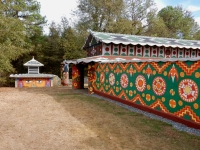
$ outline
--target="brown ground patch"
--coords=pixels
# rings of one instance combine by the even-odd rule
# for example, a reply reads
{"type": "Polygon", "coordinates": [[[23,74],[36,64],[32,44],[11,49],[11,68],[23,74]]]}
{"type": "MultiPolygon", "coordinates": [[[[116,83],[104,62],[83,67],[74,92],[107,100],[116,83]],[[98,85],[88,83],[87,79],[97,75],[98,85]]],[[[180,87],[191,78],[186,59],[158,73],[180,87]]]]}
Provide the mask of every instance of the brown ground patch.
{"type": "Polygon", "coordinates": [[[18,150],[30,150],[34,149],[39,150],[91,150],[122,150],[172,150],[185,150],[192,149],[196,150],[200,149],[200,137],[177,131],[169,125],[162,122],[150,119],[142,115],[131,112],[114,104],[111,104],[103,100],[85,95],[80,91],[74,91],[61,86],[56,88],[34,88],[26,89],[4,88],[0,88],[0,149],[5,150],[9,149],[18,150]]]}

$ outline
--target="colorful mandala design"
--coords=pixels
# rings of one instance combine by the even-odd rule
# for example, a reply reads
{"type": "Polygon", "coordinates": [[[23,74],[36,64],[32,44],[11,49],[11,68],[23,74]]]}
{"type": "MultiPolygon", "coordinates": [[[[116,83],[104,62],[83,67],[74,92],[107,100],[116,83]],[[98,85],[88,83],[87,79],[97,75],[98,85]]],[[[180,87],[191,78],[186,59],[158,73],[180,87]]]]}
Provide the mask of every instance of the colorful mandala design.
{"type": "Polygon", "coordinates": [[[126,74],[122,74],[120,80],[121,85],[124,89],[125,88],[128,86],[128,76],[126,74]]]}
{"type": "Polygon", "coordinates": [[[197,85],[193,80],[189,79],[186,79],[182,80],[179,84],[179,89],[178,87],[179,94],[182,99],[187,102],[192,102],[196,100],[198,96],[198,87],[197,85]]]}
{"type": "Polygon", "coordinates": [[[111,86],[113,86],[115,82],[115,77],[113,73],[110,73],[109,78],[109,82],[111,86]]]}
{"type": "Polygon", "coordinates": [[[105,79],[105,76],[103,72],[100,74],[100,82],[103,83],[104,83],[105,79]]]}
{"type": "Polygon", "coordinates": [[[136,87],[139,92],[143,92],[145,90],[146,86],[146,78],[145,80],[144,76],[140,75],[138,75],[135,82],[136,87]]]}
{"type": "Polygon", "coordinates": [[[164,79],[160,77],[156,77],[153,81],[152,86],[153,90],[156,95],[160,96],[164,94],[166,90],[166,84],[164,79]]]}

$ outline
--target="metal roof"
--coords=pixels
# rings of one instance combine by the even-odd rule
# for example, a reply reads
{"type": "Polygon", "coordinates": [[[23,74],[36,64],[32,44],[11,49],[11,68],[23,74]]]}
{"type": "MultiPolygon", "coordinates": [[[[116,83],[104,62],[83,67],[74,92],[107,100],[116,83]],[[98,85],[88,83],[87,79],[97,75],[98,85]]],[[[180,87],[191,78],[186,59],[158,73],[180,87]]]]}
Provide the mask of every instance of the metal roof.
{"type": "Polygon", "coordinates": [[[24,64],[24,66],[34,66],[36,67],[41,66],[45,66],[43,64],[34,59],[34,56],[32,59],[24,64]]]}
{"type": "Polygon", "coordinates": [[[138,44],[143,45],[156,46],[154,45],[161,47],[159,46],[170,47],[189,48],[195,49],[200,48],[200,41],[196,40],[188,40],[178,39],[166,38],[156,37],[140,36],[136,35],[120,34],[111,33],[101,32],[97,32],[89,30],[90,34],[87,39],[85,44],[83,47],[83,49],[85,49],[89,46],[92,39],[93,38],[95,38],[97,42],[109,43],[120,44],[129,45],[129,44],[134,45],[138,45],[138,44]]]}
{"type": "Polygon", "coordinates": [[[198,58],[153,58],[141,57],[125,56],[92,56],[94,57],[89,57],[78,59],[77,58],[76,63],[74,61],[74,64],[82,63],[98,62],[101,63],[120,63],[137,62],[164,62],[171,61],[169,62],[184,61],[196,61],[200,59],[198,58]]]}

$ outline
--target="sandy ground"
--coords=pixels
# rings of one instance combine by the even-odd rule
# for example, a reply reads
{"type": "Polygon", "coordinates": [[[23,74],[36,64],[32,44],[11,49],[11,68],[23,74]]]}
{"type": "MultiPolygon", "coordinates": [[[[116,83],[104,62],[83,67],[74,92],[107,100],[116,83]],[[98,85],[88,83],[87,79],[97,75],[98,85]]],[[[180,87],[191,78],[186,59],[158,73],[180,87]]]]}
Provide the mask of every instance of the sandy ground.
{"type": "MultiPolygon", "coordinates": [[[[89,103],[84,102],[79,99],[73,98],[74,93],[69,89],[62,87],[56,88],[34,88],[26,89],[4,88],[0,88],[0,150],[80,150],[125,150],[147,150],[151,149],[153,150],[160,149],[164,150],[171,149],[171,145],[174,149],[178,149],[181,147],[173,147],[171,135],[167,136],[170,130],[163,131],[166,137],[158,134],[158,136],[149,137],[150,131],[147,129],[147,133],[141,132],[136,128],[129,125],[121,118],[111,113],[106,112],[101,108],[89,103]]],[[[180,141],[182,147],[184,150],[184,142],[180,141]]],[[[81,92],[78,97],[82,97],[81,92]]],[[[140,126],[140,124],[136,125],[134,126],[140,126]]]]}
{"type": "Polygon", "coordinates": [[[9,149],[16,150],[28,150],[33,149],[40,150],[44,149],[53,150],[60,150],[64,149],[68,150],[75,149],[82,149],[86,148],[81,142],[85,139],[96,135],[94,133],[82,124],[74,117],[59,103],[55,101],[53,97],[46,94],[40,93],[29,90],[28,91],[11,88],[1,88],[0,91],[0,150],[5,150],[9,149]]]}

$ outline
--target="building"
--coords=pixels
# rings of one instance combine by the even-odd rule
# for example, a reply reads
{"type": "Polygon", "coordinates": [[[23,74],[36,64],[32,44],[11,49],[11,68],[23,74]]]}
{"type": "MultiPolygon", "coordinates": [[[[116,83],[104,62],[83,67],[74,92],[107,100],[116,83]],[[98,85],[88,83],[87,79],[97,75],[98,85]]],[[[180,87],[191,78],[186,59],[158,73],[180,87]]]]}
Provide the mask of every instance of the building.
{"type": "Polygon", "coordinates": [[[52,74],[41,74],[39,70],[39,67],[44,66],[43,64],[34,59],[34,57],[23,65],[28,67],[28,73],[26,74],[11,74],[10,76],[11,78],[15,78],[15,86],[16,88],[31,87],[53,87],[55,85],[59,85],[60,83],[58,82],[60,82],[57,76],[52,74]]]}
{"type": "Polygon", "coordinates": [[[87,57],[85,58],[78,59],[72,67],[72,85],[73,89],[78,89],[83,88],[83,67],[88,67],[88,92],[98,94],[143,110],[159,115],[195,128],[200,128],[200,99],[199,95],[200,75],[200,41],[152,37],[107,33],[90,31],[89,35],[83,47],[83,49],[87,51],[87,57]]]}

